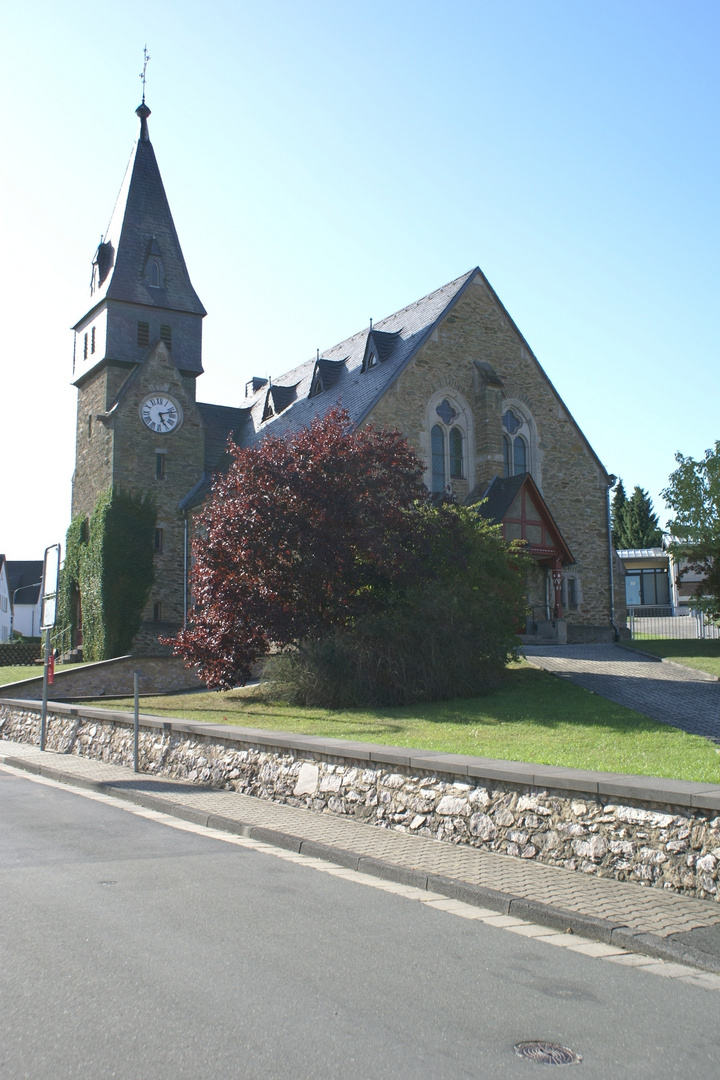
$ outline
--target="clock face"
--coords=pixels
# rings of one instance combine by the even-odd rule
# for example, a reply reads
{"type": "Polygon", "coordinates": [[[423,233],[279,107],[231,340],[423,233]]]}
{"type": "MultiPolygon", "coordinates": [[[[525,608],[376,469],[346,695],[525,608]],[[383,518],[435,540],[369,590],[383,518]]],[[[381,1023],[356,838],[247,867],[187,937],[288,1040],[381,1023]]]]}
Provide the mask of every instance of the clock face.
{"type": "Polygon", "coordinates": [[[182,421],[182,410],[180,405],[173,399],[166,395],[158,393],[146,397],[142,402],[140,408],[140,414],[143,422],[151,431],[161,433],[169,433],[176,429],[182,421]]]}

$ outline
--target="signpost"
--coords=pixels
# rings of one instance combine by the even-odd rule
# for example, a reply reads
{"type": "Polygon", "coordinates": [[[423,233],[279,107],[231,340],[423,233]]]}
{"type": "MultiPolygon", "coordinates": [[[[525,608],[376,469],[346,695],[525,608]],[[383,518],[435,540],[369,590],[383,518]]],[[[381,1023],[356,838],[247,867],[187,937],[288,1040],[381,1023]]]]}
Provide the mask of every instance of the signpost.
{"type": "Polygon", "coordinates": [[[59,579],[61,548],[59,543],[45,548],[42,584],[42,600],[41,631],[45,631],[45,648],[43,674],[43,691],[40,742],[40,751],[45,750],[47,710],[48,686],[54,679],[54,657],[51,656],[50,633],[55,624],[59,579]]]}

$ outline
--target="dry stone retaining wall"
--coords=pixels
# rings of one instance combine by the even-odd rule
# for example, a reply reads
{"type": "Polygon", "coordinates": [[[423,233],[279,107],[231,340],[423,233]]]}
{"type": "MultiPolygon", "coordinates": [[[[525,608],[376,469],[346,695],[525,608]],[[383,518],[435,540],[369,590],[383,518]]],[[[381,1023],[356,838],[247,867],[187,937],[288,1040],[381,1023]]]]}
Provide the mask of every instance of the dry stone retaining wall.
{"type": "MultiPolygon", "coordinates": [[[[357,758],[340,756],[336,740],[330,754],[324,740],[267,734],[267,742],[240,729],[212,735],[198,731],[198,725],[175,721],[170,724],[144,718],[140,729],[139,754],[141,772],[195,782],[316,811],[348,815],[367,823],[563,867],[583,873],[607,876],[717,901],[720,864],[720,788],[708,793],[705,808],[691,808],[678,793],[678,802],[656,803],[572,791],[570,769],[566,787],[516,783],[477,776],[453,775],[451,755],[446,770],[417,768],[392,764],[393,748],[386,748],[389,761],[373,760],[356,744],[357,758]]],[[[133,728],[127,713],[110,717],[106,711],[56,706],[48,714],[47,749],[133,767],[133,728]]],[[[31,703],[0,702],[0,739],[38,743],[40,713],[31,703]]]]}

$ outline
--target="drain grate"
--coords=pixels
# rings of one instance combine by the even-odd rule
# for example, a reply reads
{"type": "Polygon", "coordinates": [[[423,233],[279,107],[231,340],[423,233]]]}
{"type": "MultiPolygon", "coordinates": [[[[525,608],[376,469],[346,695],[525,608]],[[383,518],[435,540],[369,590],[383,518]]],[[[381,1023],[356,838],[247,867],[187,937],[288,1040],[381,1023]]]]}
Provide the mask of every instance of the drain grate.
{"type": "Polygon", "coordinates": [[[517,1055],[525,1059],[540,1063],[555,1065],[570,1065],[579,1063],[583,1058],[568,1048],[560,1045],[541,1041],[525,1041],[515,1045],[514,1049],[517,1055]]]}
{"type": "Polygon", "coordinates": [[[117,881],[113,880],[103,880],[98,883],[103,886],[113,886],[117,884],[117,881]]]}

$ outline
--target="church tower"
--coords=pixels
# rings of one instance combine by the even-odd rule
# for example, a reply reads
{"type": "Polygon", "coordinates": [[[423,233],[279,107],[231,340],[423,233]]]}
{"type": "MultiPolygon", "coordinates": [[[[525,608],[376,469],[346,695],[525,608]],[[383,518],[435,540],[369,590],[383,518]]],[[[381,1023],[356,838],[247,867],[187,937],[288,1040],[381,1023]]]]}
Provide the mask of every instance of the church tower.
{"type": "Polygon", "coordinates": [[[100,494],[116,487],[140,495],[151,493],[158,508],[155,535],[155,583],[132,651],[142,653],[162,652],[157,636],[174,633],[183,622],[185,607],[186,528],[180,501],[204,476],[204,424],[195,398],[195,380],[202,372],[202,320],[206,312],[191,283],[147,129],[150,112],[144,100],[137,110],[141,128],[108,228],[93,259],[89,310],[74,326],[73,384],[78,388],[76,452],[72,506],[73,518],[90,516],[100,494]]]}

